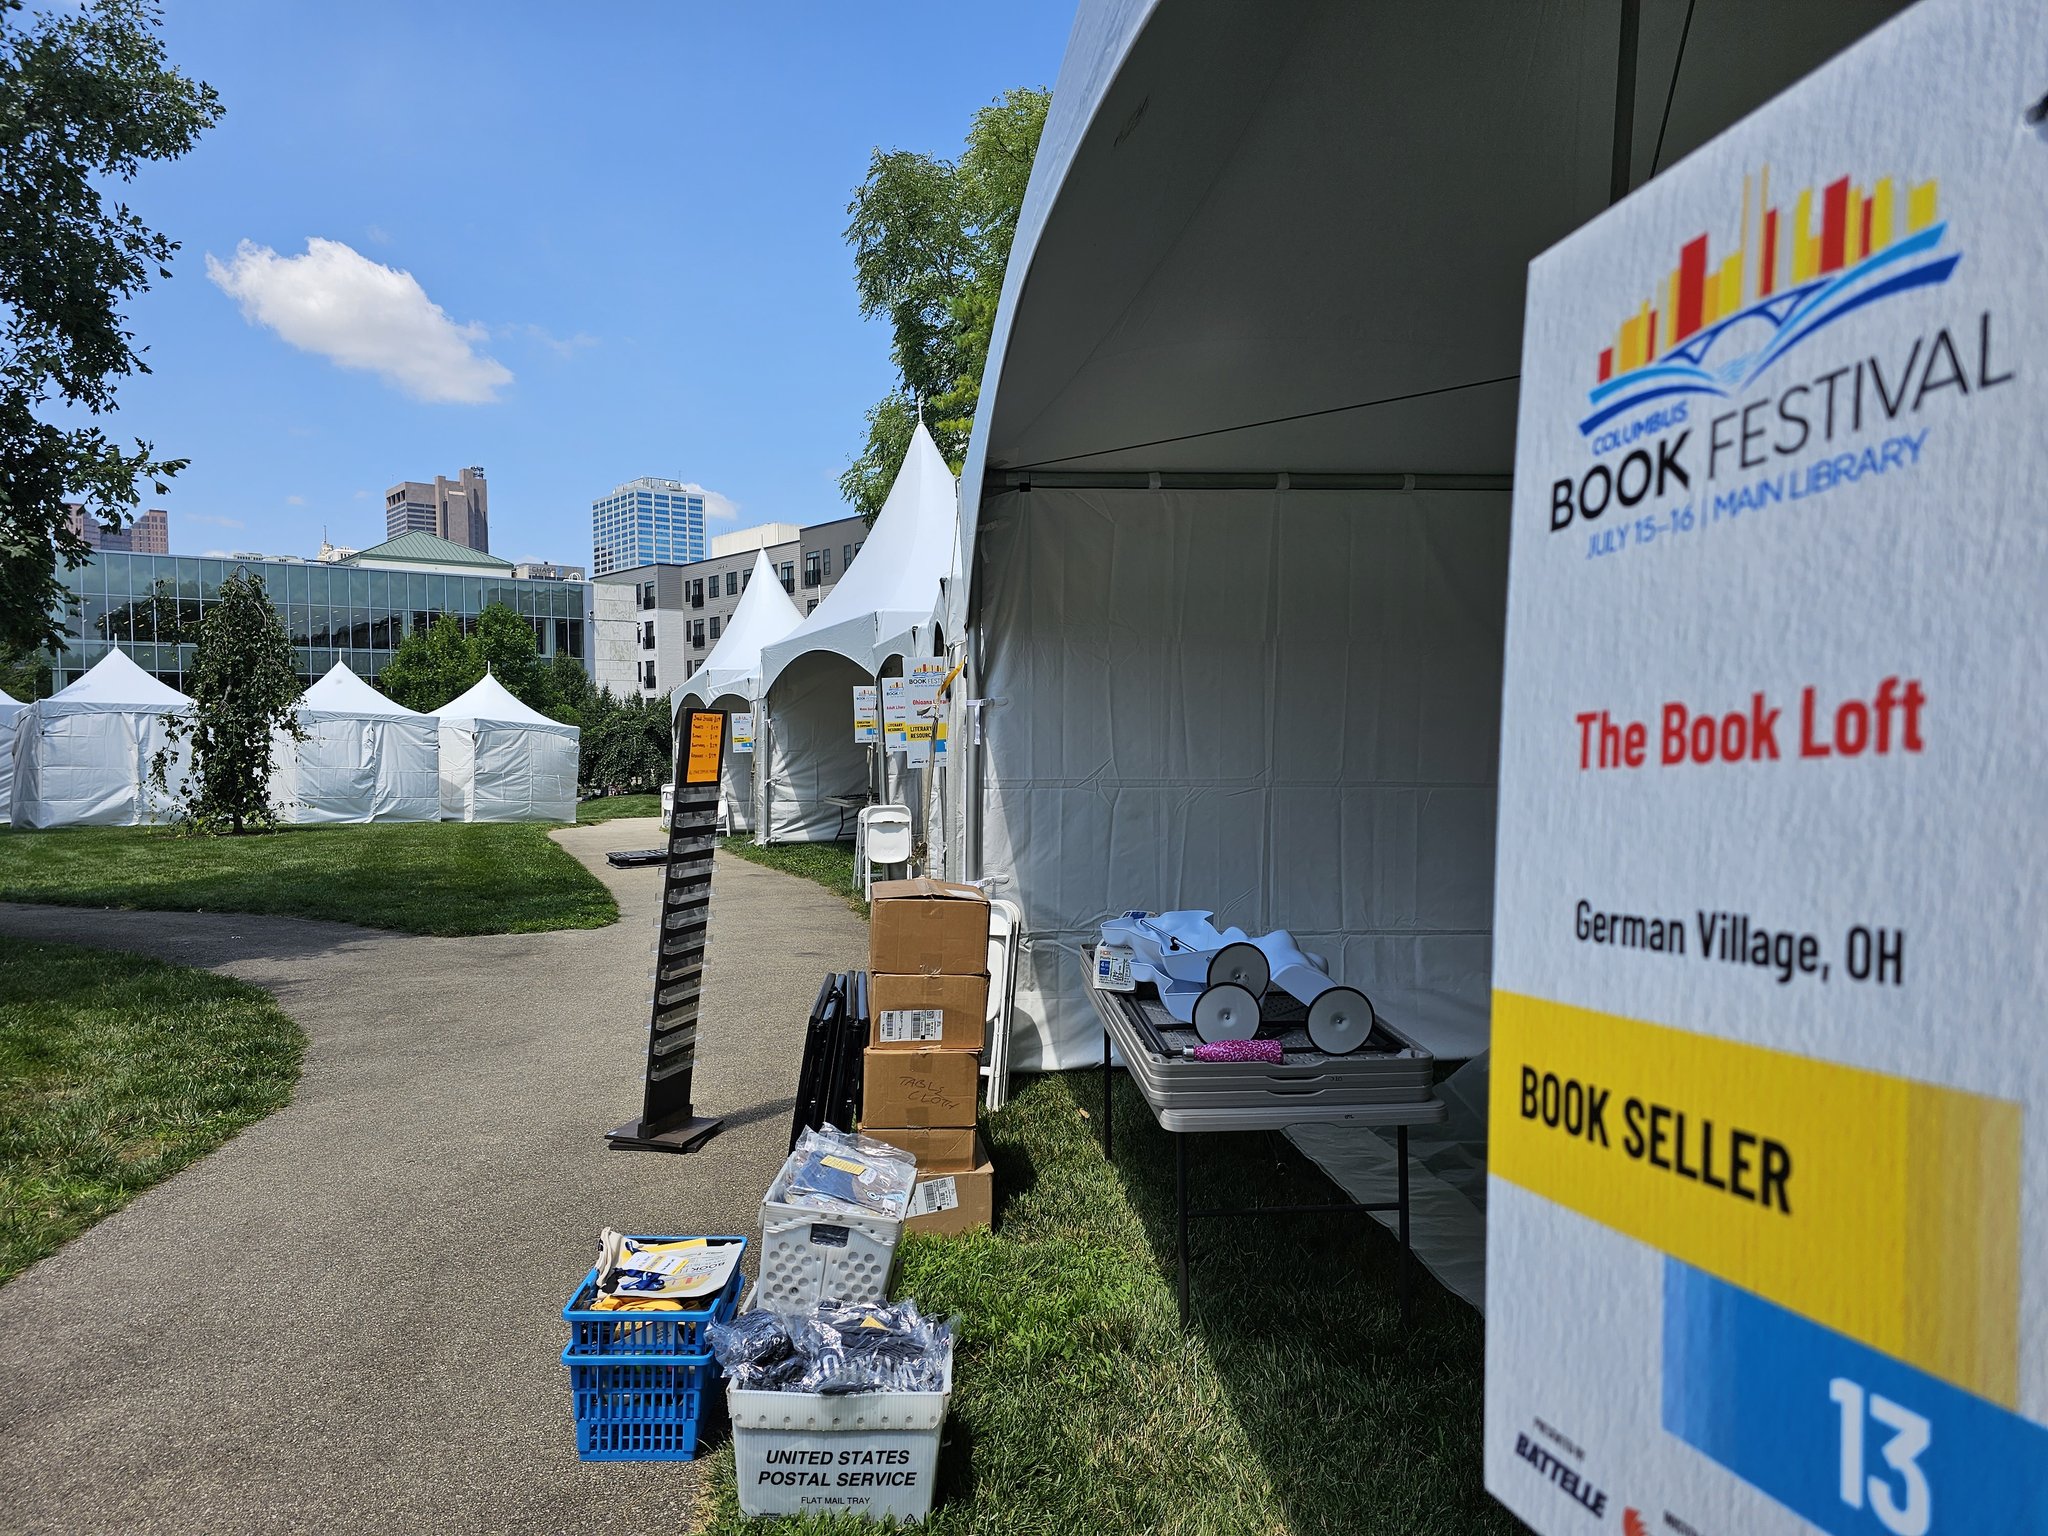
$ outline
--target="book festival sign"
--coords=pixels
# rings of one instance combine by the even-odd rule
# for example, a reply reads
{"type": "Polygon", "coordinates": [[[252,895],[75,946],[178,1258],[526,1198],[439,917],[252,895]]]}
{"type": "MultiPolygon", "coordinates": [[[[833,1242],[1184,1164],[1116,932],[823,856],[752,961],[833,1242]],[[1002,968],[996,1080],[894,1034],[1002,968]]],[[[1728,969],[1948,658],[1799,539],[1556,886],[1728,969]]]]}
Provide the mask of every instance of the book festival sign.
{"type": "Polygon", "coordinates": [[[2048,440],[2048,8],[2025,0],[1926,0],[1539,258],[1530,269],[1515,479],[1503,726],[1490,1117],[1486,1484],[1540,1533],[1888,1536],[2048,1532],[2048,440]]]}

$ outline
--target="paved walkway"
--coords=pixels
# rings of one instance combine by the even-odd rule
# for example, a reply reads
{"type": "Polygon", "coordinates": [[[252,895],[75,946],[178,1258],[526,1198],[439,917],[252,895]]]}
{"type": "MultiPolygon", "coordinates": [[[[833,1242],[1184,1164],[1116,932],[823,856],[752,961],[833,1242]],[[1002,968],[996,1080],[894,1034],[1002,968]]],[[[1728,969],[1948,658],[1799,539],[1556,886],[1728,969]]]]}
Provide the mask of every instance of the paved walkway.
{"type": "Polygon", "coordinates": [[[813,884],[720,855],[695,1101],[727,1127],[696,1157],[608,1152],[602,1134],[637,1113],[659,872],[609,868],[603,850],[657,843],[656,824],[643,819],[567,829],[555,835],[619,897],[622,923],[604,930],[457,939],[418,938],[295,919],[0,905],[0,933],[137,950],[242,978],[271,990],[309,1035],[304,1071],[293,1102],[0,1290],[0,1530],[676,1532],[687,1529],[700,1470],[692,1464],[581,1464],[575,1458],[559,1309],[594,1256],[598,1230],[754,1232],[760,1195],[782,1157],[806,1011],[824,972],[860,964],[865,929],[844,903],[813,884]]]}

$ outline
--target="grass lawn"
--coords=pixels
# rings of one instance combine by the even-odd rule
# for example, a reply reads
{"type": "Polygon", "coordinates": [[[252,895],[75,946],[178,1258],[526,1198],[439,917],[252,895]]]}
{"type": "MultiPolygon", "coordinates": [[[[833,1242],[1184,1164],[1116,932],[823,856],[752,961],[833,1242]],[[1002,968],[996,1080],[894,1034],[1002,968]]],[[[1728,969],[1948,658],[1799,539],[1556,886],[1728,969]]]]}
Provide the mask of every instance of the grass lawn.
{"type": "Polygon", "coordinates": [[[10,1279],[149,1187],[213,1149],[287,1101],[299,1070],[303,1034],[266,993],[244,983],[143,958],[71,946],[0,939],[0,1283],[10,1279]]]}
{"type": "MultiPolygon", "coordinates": [[[[1366,1217],[1280,1217],[1196,1223],[1192,1328],[1181,1332],[1174,1295],[1173,1148],[1119,1074],[1116,1168],[1104,1162],[1098,1141],[1099,1077],[1090,1073],[1035,1078],[985,1127],[998,1172],[998,1232],[906,1241],[896,1292],[963,1321],[932,1532],[940,1536],[1066,1536],[1070,1533],[1398,1533],[1402,1536],[1470,1536],[1523,1529],[1481,1487],[1483,1321],[1418,1270],[1414,1327],[1399,1323],[1393,1239],[1366,1217]]],[[[1190,1186],[1197,1205],[1331,1201],[1332,1187],[1276,1133],[1190,1137],[1190,1186]]],[[[730,1446],[717,1451],[710,1530],[729,1534],[837,1530],[825,1521],[748,1522],[738,1515],[730,1446]]]]}
{"type": "Polygon", "coordinates": [[[757,844],[750,834],[723,837],[719,844],[724,850],[749,861],[814,881],[847,900],[852,909],[865,918],[869,910],[854,879],[854,846],[851,841],[797,843],[757,844]]]}
{"type": "Polygon", "coordinates": [[[577,821],[581,824],[590,824],[631,817],[657,817],[661,814],[659,793],[614,795],[580,802],[577,812],[577,821]]]}
{"type": "Polygon", "coordinates": [[[452,822],[294,827],[240,838],[190,836],[166,827],[92,827],[0,832],[0,899],[129,909],[240,912],[329,919],[420,934],[461,935],[602,927],[617,920],[617,906],[601,881],[549,839],[545,825],[452,822]]]}

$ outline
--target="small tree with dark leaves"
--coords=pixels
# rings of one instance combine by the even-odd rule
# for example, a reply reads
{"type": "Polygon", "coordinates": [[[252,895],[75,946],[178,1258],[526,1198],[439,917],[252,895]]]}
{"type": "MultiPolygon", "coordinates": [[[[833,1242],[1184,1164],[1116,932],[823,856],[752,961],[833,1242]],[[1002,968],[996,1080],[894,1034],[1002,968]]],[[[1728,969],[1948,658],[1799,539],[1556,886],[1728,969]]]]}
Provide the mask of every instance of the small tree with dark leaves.
{"type": "Polygon", "coordinates": [[[271,603],[261,577],[240,568],[223,581],[198,624],[193,662],[185,677],[193,708],[189,712],[165,717],[171,744],[157,752],[151,766],[151,784],[174,803],[192,830],[217,834],[269,829],[276,819],[269,792],[277,734],[294,742],[305,739],[295,709],[302,690],[288,633],[271,603]],[[190,771],[181,791],[173,791],[167,781],[178,743],[190,743],[190,771]]]}

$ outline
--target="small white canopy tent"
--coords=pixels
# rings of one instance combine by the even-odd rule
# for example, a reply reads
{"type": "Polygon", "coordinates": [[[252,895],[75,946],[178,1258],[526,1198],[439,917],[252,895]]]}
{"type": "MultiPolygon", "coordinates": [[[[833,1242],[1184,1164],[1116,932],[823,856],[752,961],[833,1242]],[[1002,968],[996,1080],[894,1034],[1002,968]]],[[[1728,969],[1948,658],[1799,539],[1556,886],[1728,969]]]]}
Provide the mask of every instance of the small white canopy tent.
{"type": "Polygon", "coordinates": [[[1536,254],[1899,9],[1897,0],[1766,6],[1743,0],[1475,0],[1450,24],[1439,8],[1328,0],[1082,0],[1010,255],[961,489],[962,567],[943,630],[964,652],[986,744],[962,740],[950,766],[966,818],[948,870],[1023,903],[1027,934],[1016,997],[1016,1063],[1055,1069],[1099,1060],[1101,1035],[1081,987],[1080,946],[1116,911],[1201,906],[1252,929],[1285,926],[1450,1056],[1483,1050],[1488,1035],[1495,793],[1509,499],[1525,269],[1536,254]]]}
{"type": "Polygon", "coordinates": [[[464,821],[574,821],[580,733],[579,729],[547,718],[519,701],[489,674],[438,712],[440,809],[442,819],[464,821]]]}
{"type": "MultiPolygon", "coordinates": [[[[761,693],[761,653],[765,647],[785,639],[803,624],[803,617],[777,577],[764,549],[758,557],[731,618],[706,660],[672,697],[672,709],[678,713],[687,705],[724,708],[730,711],[753,711],[761,693]]],[[[751,827],[756,753],[734,753],[729,740],[721,769],[721,792],[731,820],[751,827]]]]}
{"type": "Polygon", "coordinates": [[[298,701],[297,718],[307,737],[297,742],[280,732],[274,741],[271,797],[282,821],[301,823],[438,820],[440,816],[439,739],[436,718],[407,709],[377,691],[339,661],[298,701]]]}
{"type": "MultiPolygon", "coordinates": [[[[165,717],[189,710],[189,698],[141,670],[125,653],[115,650],[64,690],[24,708],[15,721],[11,822],[19,828],[44,828],[71,825],[136,825],[168,819],[173,807],[148,784],[153,757],[167,744],[165,717]]],[[[181,741],[173,750],[166,783],[173,796],[184,787],[189,759],[189,746],[181,741]]]]}
{"type": "Polygon", "coordinates": [[[769,841],[820,841],[834,838],[842,818],[825,797],[855,792],[869,781],[865,750],[852,741],[852,686],[874,683],[891,660],[928,651],[930,619],[941,582],[952,567],[957,539],[957,485],[925,426],[920,421],[887,499],[858,555],[836,586],[788,638],[763,648],[760,683],[766,711],[758,729],[757,756],[765,756],[765,818],[769,841]]]}
{"type": "Polygon", "coordinates": [[[14,755],[14,735],[16,722],[26,706],[0,689],[0,824],[6,824],[11,818],[11,803],[14,755]]]}

